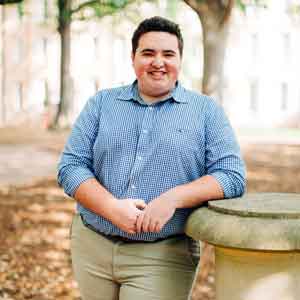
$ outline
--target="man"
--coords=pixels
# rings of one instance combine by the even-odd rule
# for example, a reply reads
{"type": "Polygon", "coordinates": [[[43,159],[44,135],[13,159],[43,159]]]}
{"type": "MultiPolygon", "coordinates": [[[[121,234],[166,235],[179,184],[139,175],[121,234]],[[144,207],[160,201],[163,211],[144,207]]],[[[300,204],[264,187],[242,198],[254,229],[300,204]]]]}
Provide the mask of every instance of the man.
{"type": "Polygon", "coordinates": [[[89,100],[75,123],[59,164],[58,182],[64,187],[66,193],[77,200],[77,213],[73,219],[71,235],[71,245],[73,268],[83,300],[117,299],[124,300],[140,299],[149,300],[187,299],[193,279],[196,265],[191,252],[191,241],[184,233],[184,226],[189,215],[197,207],[208,200],[239,196],[244,192],[245,182],[244,165],[231,127],[223,111],[211,98],[185,89],[177,82],[182,60],[183,40],[178,25],[160,16],[144,20],[138,27],[132,38],[132,61],[137,80],[131,85],[101,91],[89,100]]]}

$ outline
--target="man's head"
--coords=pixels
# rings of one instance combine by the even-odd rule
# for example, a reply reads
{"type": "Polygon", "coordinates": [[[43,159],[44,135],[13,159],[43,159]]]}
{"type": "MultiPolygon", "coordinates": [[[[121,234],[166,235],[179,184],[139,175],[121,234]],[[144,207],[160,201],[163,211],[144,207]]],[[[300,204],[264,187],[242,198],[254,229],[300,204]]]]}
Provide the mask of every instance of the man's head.
{"type": "Polygon", "coordinates": [[[183,42],[181,34],[178,25],[170,21],[160,17],[154,17],[144,21],[139,25],[134,34],[132,40],[133,49],[132,50],[132,57],[133,67],[137,77],[139,93],[145,101],[156,102],[167,97],[175,86],[181,67],[181,61],[183,42]]]}
{"type": "Polygon", "coordinates": [[[183,50],[183,39],[179,26],[175,23],[167,19],[157,16],[153,17],[145,20],[141,22],[135,31],[132,37],[132,52],[134,56],[138,47],[139,41],[142,35],[148,32],[154,31],[159,32],[166,32],[176,36],[178,41],[178,47],[180,55],[182,58],[183,50]]]}

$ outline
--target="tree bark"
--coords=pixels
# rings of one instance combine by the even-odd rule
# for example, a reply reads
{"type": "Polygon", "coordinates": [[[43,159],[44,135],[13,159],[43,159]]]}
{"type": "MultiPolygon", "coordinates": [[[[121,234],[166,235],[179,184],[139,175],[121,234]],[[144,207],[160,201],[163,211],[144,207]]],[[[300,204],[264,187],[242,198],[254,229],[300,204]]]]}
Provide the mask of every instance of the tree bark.
{"type": "Polygon", "coordinates": [[[58,30],[60,37],[61,51],[60,60],[60,99],[54,123],[52,127],[58,127],[65,126],[69,125],[69,117],[72,98],[72,94],[73,86],[72,78],[70,73],[71,53],[71,14],[70,16],[71,8],[71,4],[72,0],[59,0],[58,7],[59,5],[59,16],[58,21],[59,23],[58,30]]]}
{"type": "Polygon", "coordinates": [[[1,24],[2,22],[1,31],[2,48],[1,55],[1,120],[4,125],[6,121],[6,43],[5,24],[6,18],[5,13],[5,9],[3,6],[1,9],[1,24]]]}
{"type": "Polygon", "coordinates": [[[228,37],[231,12],[234,5],[234,0],[229,0],[225,1],[219,0],[208,0],[204,1],[194,0],[184,0],[198,15],[202,26],[203,38],[204,64],[202,82],[202,93],[213,96],[219,103],[223,100],[221,98],[223,86],[223,74],[226,45],[228,37]]]}

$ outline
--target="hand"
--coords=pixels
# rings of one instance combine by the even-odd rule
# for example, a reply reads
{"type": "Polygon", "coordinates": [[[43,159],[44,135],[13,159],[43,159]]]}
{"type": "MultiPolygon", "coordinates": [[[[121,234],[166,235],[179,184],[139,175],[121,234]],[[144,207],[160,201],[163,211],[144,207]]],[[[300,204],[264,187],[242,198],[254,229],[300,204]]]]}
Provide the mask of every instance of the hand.
{"type": "Polygon", "coordinates": [[[170,197],[165,194],[163,194],[151,201],[143,211],[137,216],[136,231],[137,233],[144,232],[159,232],[167,222],[171,219],[175,212],[176,208],[175,202],[170,197]]]}
{"type": "Polygon", "coordinates": [[[140,199],[132,199],[128,198],[130,199],[120,199],[116,201],[116,206],[114,210],[113,211],[113,215],[110,221],[119,228],[123,231],[124,231],[130,234],[135,234],[136,232],[136,224],[137,218],[142,212],[142,208],[143,210],[146,206],[146,205],[144,201],[140,199]]]}

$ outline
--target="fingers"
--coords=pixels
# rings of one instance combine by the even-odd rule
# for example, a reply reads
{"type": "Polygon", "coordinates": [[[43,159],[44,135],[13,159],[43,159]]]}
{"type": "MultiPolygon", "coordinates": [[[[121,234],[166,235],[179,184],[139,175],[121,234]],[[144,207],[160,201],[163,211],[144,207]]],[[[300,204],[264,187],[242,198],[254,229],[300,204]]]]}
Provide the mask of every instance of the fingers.
{"type": "Polygon", "coordinates": [[[153,232],[157,232],[157,233],[161,231],[162,227],[159,221],[158,220],[155,224],[154,229],[153,227],[153,232]]]}
{"type": "Polygon", "coordinates": [[[141,233],[142,231],[142,226],[144,217],[144,213],[140,213],[137,217],[136,224],[136,231],[137,233],[141,233]]]}
{"type": "Polygon", "coordinates": [[[158,222],[158,220],[156,220],[150,219],[148,228],[149,232],[155,232],[156,225],[158,222]]]}
{"type": "Polygon", "coordinates": [[[137,216],[136,227],[136,233],[147,232],[158,232],[162,229],[161,222],[160,221],[152,217],[146,212],[142,212],[137,216]]]}
{"type": "Polygon", "coordinates": [[[163,226],[162,225],[160,221],[156,220],[150,219],[143,213],[141,213],[137,218],[136,229],[136,233],[147,232],[160,232],[163,226]]]}
{"type": "Polygon", "coordinates": [[[149,214],[145,213],[143,219],[142,225],[141,226],[141,230],[144,232],[149,232],[150,219],[151,221],[149,214]]]}
{"type": "Polygon", "coordinates": [[[137,208],[141,210],[143,210],[146,206],[146,202],[145,204],[144,200],[140,199],[136,199],[135,198],[134,203],[136,207],[137,208]]]}

